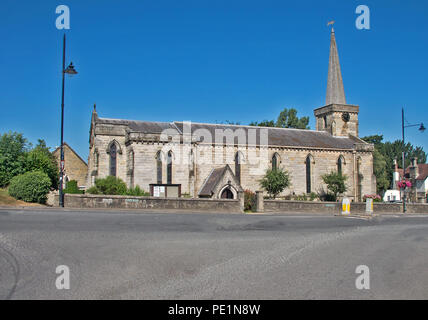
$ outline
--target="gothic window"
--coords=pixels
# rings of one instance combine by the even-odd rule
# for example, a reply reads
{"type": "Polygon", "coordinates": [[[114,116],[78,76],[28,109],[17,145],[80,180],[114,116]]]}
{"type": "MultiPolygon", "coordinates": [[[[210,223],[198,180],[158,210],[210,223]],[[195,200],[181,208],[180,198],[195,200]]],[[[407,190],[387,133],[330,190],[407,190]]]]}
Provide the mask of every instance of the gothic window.
{"type": "Polygon", "coordinates": [[[279,155],[276,153],[275,153],[272,158],[272,170],[277,170],[279,167],[279,155]]]}
{"type": "Polygon", "coordinates": [[[341,176],[343,172],[343,166],[345,163],[343,156],[341,156],[343,155],[339,156],[337,164],[337,171],[341,176]]]}
{"type": "Polygon", "coordinates": [[[130,186],[133,187],[134,183],[134,175],[135,157],[134,152],[132,149],[129,153],[129,170],[130,186]]]}
{"type": "Polygon", "coordinates": [[[117,172],[117,148],[115,143],[112,143],[110,147],[109,153],[110,157],[110,168],[109,172],[110,176],[116,176],[117,172]]]}
{"type": "Polygon", "coordinates": [[[324,129],[328,128],[327,127],[327,116],[325,116],[323,117],[323,121],[324,129]]]}
{"type": "Polygon", "coordinates": [[[240,184],[241,182],[241,165],[242,157],[238,151],[235,155],[235,175],[239,182],[240,184]]]}
{"type": "Polygon", "coordinates": [[[172,151],[170,151],[168,152],[167,161],[167,184],[172,184],[172,157],[173,159],[172,151]]]}
{"type": "Polygon", "coordinates": [[[162,155],[161,151],[159,151],[156,156],[156,166],[157,180],[157,184],[162,184],[162,155]]]}
{"type": "Polygon", "coordinates": [[[194,154],[192,149],[189,154],[189,176],[194,176],[194,154]]]}
{"type": "Polygon", "coordinates": [[[361,172],[361,167],[362,161],[361,157],[358,157],[357,160],[357,181],[357,201],[362,201],[362,184],[363,176],[361,172]]]}
{"type": "Polygon", "coordinates": [[[308,193],[308,194],[312,192],[311,178],[312,172],[312,157],[309,155],[306,159],[306,163],[305,161],[306,167],[306,193],[308,193]]]}

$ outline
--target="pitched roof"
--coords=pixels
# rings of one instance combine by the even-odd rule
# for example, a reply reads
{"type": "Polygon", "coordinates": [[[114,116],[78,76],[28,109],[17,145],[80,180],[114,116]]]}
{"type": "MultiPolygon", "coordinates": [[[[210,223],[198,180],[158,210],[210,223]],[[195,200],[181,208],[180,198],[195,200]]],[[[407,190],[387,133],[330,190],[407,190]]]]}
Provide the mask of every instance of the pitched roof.
{"type": "Polygon", "coordinates": [[[234,144],[242,143],[238,137],[238,133],[242,133],[245,139],[243,143],[254,144],[253,137],[255,137],[256,144],[260,146],[260,138],[266,131],[268,138],[268,146],[289,147],[331,149],[350,150],[354,149],[354,144],[368,144],[354,136],[342,137],[333,136],[329,133],[324,131],[284,128],[262,127],[238,125],[211,124],[203,123],[191,123],[188,128],[184,128],[183,122],[156,122],[98,118],[96,123],[115,125],[122,125],[126,126],[133,132],[161,134],[163,130],[169,129],[174,131],[178,134],[183,134],[183,131],[203,136],[203,132],[209,132],[215,143],[216,132],[221,135],[225,130],[231,130],[234,134],[234,144]]]}
{"type": "MultiPolygon", "coordinates": [[[[418,170],[419,174],[417,178],[416,176],[416,180],[420,180],[424,181],[428,176],[428,164],[418,164],[418,170]]],[[[410,172],[410,166],[406,168],[406,172],[405,177],[407,178],[411,177],[409,176],[410,172]]],[[[402,169],[398,169],[397,171],[399,174],[400,178],[404,177],[403,176],[403,171],[402,169]]]]}
{"type": "Polygon", "coordinates": [[[226,166],[218,168],[212,169],[212,170],[204,182],[204,183],[199,193],[200,196],[212,196],[214,193],[214,191],[218,184],[223,178],[228,171],[231,175],[231,177],[236,185],[237,188],[242,189],[239,185],[239,182],[237,181],[235,176],[229,165],[226,165],[226,166]]]}
{"type": "Polygon", "coordinates": [[[215,188],[227,169],[226,165],[224,167],[213,169],[205,181],[199,193],[199,195],[204,196],[212,196],[214,189],[215,188]]]}
{"type": "MultiPolygon", "coordinates": [[[[69,145],[65,142],[63,143],[64,147],[68,147],[77,157],[79,159],[86,165],[87,165],[86,161],[84,161],[74,149],[69,146],[71,145],[69,145]]],[[[58,147],[53,151],[52,150],[52,154],[54,154],[58,152],[59,152],[60,148],[60,146],[58,147]]]]}

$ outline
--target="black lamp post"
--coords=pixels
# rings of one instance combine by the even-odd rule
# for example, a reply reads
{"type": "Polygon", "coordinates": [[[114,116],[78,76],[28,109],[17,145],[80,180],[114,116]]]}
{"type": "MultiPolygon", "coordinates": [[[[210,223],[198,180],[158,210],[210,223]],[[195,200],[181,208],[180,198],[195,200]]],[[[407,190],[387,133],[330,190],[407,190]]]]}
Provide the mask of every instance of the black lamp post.
{"type": "Polygon", "coordinates": [[[73,75],[78,74],[74,67],[72,61],[66,69],[65,67],[65,57],[66,41],[66,37],[64,33],[63,42],[63,53],[62,76],[62,88],[61,111],[61,130],[60,153],[60,167],[59,190],[59,203],[60,207],[64,207],[63,181],[64,161],[63,139],[64,131],[64,96],[65,78],[65,74],[73,75]]]}
{"type": "MultiPolygon", "coordinates": [[[[403,181],[405,177],[405,128],[414,127],[420,126],[419,127],[419,131],[424,132],[426,129],[423,123],[411,125],[405,125],[404,108],[402,108],[402,136],[403,146],[402,157],[403,177],[403,181]]],[[[404,189],[403,192],[403,213],[406,213],[407,210],[406,205],[406,195],[404,189]]]]}

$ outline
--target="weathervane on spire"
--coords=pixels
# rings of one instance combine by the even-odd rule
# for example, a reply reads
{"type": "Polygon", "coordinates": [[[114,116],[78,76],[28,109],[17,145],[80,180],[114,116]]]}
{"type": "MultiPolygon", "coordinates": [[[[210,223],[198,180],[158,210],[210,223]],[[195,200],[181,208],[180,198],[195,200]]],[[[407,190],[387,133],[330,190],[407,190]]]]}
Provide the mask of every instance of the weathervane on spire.
{"type": "Polygon", "coordinates": [[[333,19],[331,22],[330,20],[327,24],[327,26],[334,25],[335,21],[333,19]]]}

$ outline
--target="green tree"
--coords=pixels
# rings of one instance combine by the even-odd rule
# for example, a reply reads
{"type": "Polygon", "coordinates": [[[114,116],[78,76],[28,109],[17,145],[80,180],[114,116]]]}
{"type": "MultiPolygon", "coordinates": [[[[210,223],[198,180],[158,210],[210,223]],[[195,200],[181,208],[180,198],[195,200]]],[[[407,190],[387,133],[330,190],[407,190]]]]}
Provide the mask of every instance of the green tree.
{"type": "Polygon", "coordinates": [[[55,158],[46,145],[45,141],[39,138],[37,146],[31,150],[27,153],[25,169],[28,171],[34,171],[38,170],[43,172],[47,174],[51,181],[51,187],[57,190],[59,178],[59,169],[55,158]]]}
{"type": "Polygon", "coordinates": [[[397,159],[399,167],[402,168],[402,153],[404,148],[405,154],[405,165],[406,169],[411,163],[411,159],[415,157],[418,158],[418,163],[426,163],[427,155],[421,147],[414,147],[410,142],[403,146],[402,140],[397,140],[393,142],[383,142],[383,135],[374,135],[361,138],[366,142],[374,144],[375,148],[375,152],[373,153],[374,161],[374,171],[377,181],[377,192],[381,194],[381,193],[389,188],[392,180],[394,167],[393,163],[394,159],[397,159]]]}
{"type": "Polygon", "coordinates": [[[276,121],[272,120],[265,120],[261,122],[250,122],[250,126],[272,127],[285,128],[309,129],[309,117],[303,117],[299,118],[297,115],[297,110],[293,108],[289,109],[285,108],[279,115],[276,121]]]}
{"type": "Polygon", "coordinates": [[[386,160],[384,156],[376,147],[373,153],[373,170],[375,177],[376,175],[377,192],[378,194],[382,194],[387,190],[388,190],[391,184],[391,179],[388,179],[387,161],[386,160]]]}
{"type": "Polygon", "coordinates": [[[333,171],[328,174],[323,175],[322,178],[324,182],[327,186],[327,188],[334,201],[337,201],[338,196],[343,193],[347,191],[347,188],[345,183],[347,179],[347,176],[333,171]]]}
{"type": "Polygon", "coordinates": [[[27,141],[21,133],[13,132],[3,134],[0,138],[0,187],[4,187],[8,185],[13,177],[25,172],[26,152],[29,146],[27,141]]]}
{"type": "Polygon", "coordinates": [[[291,183],[290,178],[288,172],[280,168],[274,170],[270,169],[267,170],[265,176],[260,180],[260,184],[263,189],[266,190],[270,197],[275,199],[282,191],[289,187],[291,183]]]}
{"type": "Polygon", "coordinates": [[[279,115],[276,123],[276,127],[285,128],[307,129],[309,129],[309,117],[305,117],[299,118],[297,116],[297,110],[293,108],[289,109],[285,108],[279,115]]]}
{"type": "Polygon", "coordinates": [[[268,121],[270,120],[264,120],[260,122],[252,122],[248,125],[252,126],[269,127],[275,127],[275,122],[272,120],[268,121]]]}

